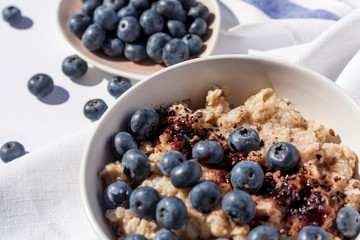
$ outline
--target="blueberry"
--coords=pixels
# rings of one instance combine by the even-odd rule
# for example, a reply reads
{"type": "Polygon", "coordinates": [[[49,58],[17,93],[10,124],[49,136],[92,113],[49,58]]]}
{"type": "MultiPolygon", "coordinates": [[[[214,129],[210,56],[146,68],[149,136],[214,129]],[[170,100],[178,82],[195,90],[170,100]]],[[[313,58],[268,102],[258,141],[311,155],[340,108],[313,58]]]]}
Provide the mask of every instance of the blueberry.
{"type": "Polygon", "coordinates": [[[170,176],[171,170],[183,162],[187,161],[186,157],[181,153],[177,151],[170,151],[166,153],[165,153],[160,160],[160,169],[165,176],[170,176]]]}
{"type": "Polygon", "coordinates": [[[267,153],[266,157],[266,161],[269,166],[277,170],[287,171],[292,169],[296,167],[299,160],[299,154],[295,146],[287,142],[279,142],[270,147],[270,148],[267,153]]]}
{"type": "Polygon", "coordinates": [[[196,5],[196,0],[178,0],[182,5],[184,9],[188,10],[192,7],[196,5]]]}
{"type": "Polygon", "coordinates": [[[114,97],[117,98],[119,97],[132,86],[131,81],[127,78],[126,78],[118,76],[112,78],[108,81],[107,88],[108,92],[114,97]]]}
{"type": "Polygon", "coordinates": [[[172,36],[176,38],[182,38],[187,32],[187,31],[186,27],[184,23],[178,20],[168,20],[167,23],[167,27],[171,35],[172,36]]]}
{"type": "Polygon", "coordinates": [[[121,207],[128,209],[129,207],[129,201],[132,190],[128,184],[124,182],[120,181],[111,184],[107,187],[104,196],[105,204],[107,208],[114,209],[120,206],[121,207]]]}
{"type": "Polygon", "coordinates": [[[263,225],[259,226],[258,226],[251,230],[249,234],[248,235],[247,240],[261,240],[265,239],[270,240],[281,240],[281,237],[278,231],[275,229],[271,227],[263,225]]]}
{"type": "Polygon", "coordinates": [[[82,41],[84,45],[87,49],[91,51],[95,51],[101,49],[106,39],[106,32],[99,24],[93,23],[95,24],[91,24],[85,31],[82,36],[82,41]]]}
{"type": "Polygon", "coordinates": [[[164,21],[162,16],[153,10],[149,9],[142,13],[139,19],[139,22],[145,34],[150,35],[156,32],[159,32],[163,30],[164,25],[164,21]]]}
{"type": "Polygon", "coordinates": [[[360,233],[360,217],[358,211],[353,208],[349,207],[342,207],[337,214],[336,221],[337,227],[343,236],[350,238],[355,237],[360,233]]]}
{"type": "Polygon", "coordinates": [[[176,20],[180,21],[184,23],[186,23],[188,19],[187,12],[186,10],[182,9],[181,9],[180,13],[176,15],[174,15],[168,18],[168,20],[176,20]]]}
{"type": "Polygon", "coordinates": [[[89,0],[85,1],[82,5],[82,13],[91,17],[92,17],[95,9],[102,4],[102,0],[89,0]]]}
{"type": "Polygon", "coordinates": [[[207,29],[207,25],[206,21],[201,18],[196,18],[190,26],[188,30],[188,33],[195,34],[201,37],[202,36],[206,33],[207,29]]]}
{"type": "Polygon", "coordinates": [[[175,233],[168,229],[162,229],[160,230],[156,233],[154,238],[152,239],[155,240],[177,240],[179,239],[175,233]]]}
{"type": "Polygon", "coordinates": [[[174,186],[181,189],[192,187],[198,183],[201,177],[202,173],[201,166],[200,168],[199,164],[193,161],[185,161],[172,169],[170,175],[171,181],[174,186]]]}
{"type": "Polygon", "coordinates": [[[128,236],[123,240],[146,240],[148,239],[143,236],[138,234],[132,234],[128,236]]]}
{"type": "Polygon", "coordinates": [[[176,0],[159,0],[157,5],[156,7],[156,11],[160,14],[165,17],[170,18],[179,14],[182,8],[182,6],[180,2],[176,0]]]}
{"type": "Polygon", "coordinates": [[[139,38],[141,33],[141,27],[137,19],[138,18],[136,18],[132,16],[124,16],[126,17],[122,17],[119,23],[117,30],[117,36],[122,40],[126,42],[132,42],[139,38]]]}
{"type": "Polygon", "coordinates": [[[109,36],[105,41],[103,46],[103,50],[106,55],[113,57],[118,57],[122,56],[124,49],[124,42],[118,38],[113,36],[109,36]]]}
{"type": "Polygon", "coordinates": [[[182,39],[188,47],[190,55],[191,56],[192,56],[198,53],[202,50],[203,43],[201,38],[197,35],[193,34],[186,34],[182,39]]]}
{"type": "Polygon", "coordinates": [[[218,202],[220,198],[220,192],[218,186],[214,183],[210,181],[203,181],[196,185],[192,188],[189,194],[189,198],[191,206],[200,212],[208,212],[215,207],[215,206],[218,202]]]}
{"type": "Polygon", "coordinates": [[[150,175],[150,169],[149,160],[147,156],[140,150],[136,149],[130,149],[123,155],[122,162],[122,167],[123,165],[125,175],[130,179],[138,183],[139,182],[143,181],[144,179],[150,175]]]}
{"type": "Polygon", "coordinates": [[[40,73],[31,77],[28,82],[28,87],[29,91],[39,99],[47,96],[53,91],[54,87],[54,83],[52,79],[49,75],[41,73],[40,73]]]}
{"type": "Polygon", "coordinates": [[[188,213],[186,206],[183,202],[183,201],[176,197],[173,196],[162,199],[157,205],[156,208],[156,219],[159,224],[164,227],[168,229],[173,229],[175,230],[181,228],[185,223],[187,221],[188,213]]]}
{"type": "Polygon", "coordinates": [[[120,19],[127,16],[131,16],[137,18],[138,18],[139,14],[137,11],[133,6],[129,5],[127,6],[126,6],[120,9],[117,14],[120,19]]]}
{"type": "Polygon", "coordinates": [[[119,20],[117,13],[111,8],[101,5],[95,9],[93,19],[94,22],[99,24],[103,29],[108,30],[112,30],[116,28],[119,20]]]}
{"type": "Polygon", "coordinates": [[[234,191],[229,192],[223,197],[222,202],[222,208],[227,217],[233,221],[242,224],[250,222],[254,217],[256,213],[255,204],[255,203],[249,194],[241,190],[236,190],[234,191]]]}
{"type": "Polygon", "coordinates": [[[121,157],[125,154],[124,153],[131,149],[137,149],[137,145],[135,141],[131,135],[127,132],[118,132],[115,136],[113,140],[113,149],[114,155],[118,158],[123,158],[121,157]]]}
{"type": "Polygon", "coordinates": [[[246,127],[241,127],[232,131],[229,136],[228,141],[229,148],[233,151],[241,154],[246,155],[250,152],[258,149],[260,145],[260,138],[256,131],[254,129],[246,127]]]}
{"type": "Polygon", "coordinates": [[[7,6],[9,7],[5,7],[2,12],[2,16],[5,21],[11,24],[15,24],[19,22],[22,18],[22,15],[20,9],[14,6],[7,6]]]}
{"type": "Polygon", "coordinates": [[[158,5],[158,1],[155,1],[151,3],[150,9],[156,11],[157,5],[158,5]]]}
{"type": "Polygon", "coordinates": [[[250,191],[250,192],[259,190],[263,183],[264,179],[264,173],[260,165],[253,161],[241,161],[236,164],[233,168],[231,172],[231,183],[234,188],[238,190],[243,190],[250,191]]]}
{"type": "Polygon", "coordinates": [[[300,231],[298,235],[297,240],[330,240],[330,238],[326,231],[319,227],[315,226],[306,226],[300,231]]]}
{"type": "Polygon", "coordinates": [[[118,11],[127,4],[127,0],[104,0],[103,3],[103,5],[114,10],[114,11],[118,11]]]}
{"type": "Polygon", "coordinates": [[[193,147],[192,151],[192,155],[194,159],[201,163],[210,164],[215,164],[219,163],[223,160],[224,156],[224,150],[221,144],[217,142],[213,141],[201,141],[197,143],[193,147]]]}
{"type": "Polygon", "coordinates": [[[193,18],[201,18],[205,20],[206,22],[209,19],[210,13],[208,8],[204,5],[200,3],[199,3],[196,5],[191,7],[188,12],[188,16],[192,17],[193,18]]]}
{"type": "Polygon", "coordinates": [[[141,11],[143,11],[151,7],[150,6],[149,0],[130,0],[129,3],[129,5],[133,6],[136,10],[141,11]]]}
{"type": "Polygon", "coordinates": [[[133,134],[136,139],[142,140],[147,139],[153,135],[157,130],[160,123],[160,119],[158,114],[155,110],[148,108],[144,108],[136,111],[132,116],[130,122],[130,127],[133,134]]]}
{"type": "Polygon", "coordinates": [[[140,186],[133,191],[130,197],[130,207],[133,212],[137,217],[145,219],[155,219],[156,217],[156,207],[161,198],[160,194],[153,188],[148,186],[140,186]]]}
{"type": "Polygon", "coordinates": [[[107,109],[108,107],[106,103],[101,99],[90,99],[84,106],[83,111],[85,116],[89,119],[93,121],[98,120],[104,113],[107,109]]]}
{"type": "Polygon", "coordinates": [[[68,29],[78,37],[81,38],[83,34],[87,28],[92,22],[91,16],[90,18],[89,16],[82,14],[75,14],[68,19],[68,29]]]}
{"type": "Polygon", "coordinates": [[[163,49],[167,42],[168,42],[172,39],[170,35],[167,34],[162,32],[158,32],[151,35],[148,40],[146,46],[146,51],[148,56],[157,63],[161,64],[162,62],[163,64],[163,49]]]}
{"type": "Polygon", "coordinates": [[[62,63],[62,70],[65,75],[71,78],[78,78],[82,76],[87,72],[88,68],[88,66],[86,62],[82,59],[76,55],[72,55],[65,58],[62,63]]]}
{"type": "Polygon", "coordinates": [[[125,47],[124,54],[127,59],[132,61],[135,62],[139,62],[145,59],[146,59],[147,56],[146,51],[145,44],[142,44],[138,42],[134,42],[132,43],[127,43],[125,47]]]}
{"type": "Polygon", "coordinates": [[[0,157],[2,161],[6,163],[11,161],[24,155],[25,154],[25,150],[22,144],[16,141],[11,141],[6,143],[1,147],[0,152],[0,157]]]}
{"type": "Polygon", "coordinates": [[[184,61],[189,60],[189,50],[187,46],[181,39],[175,38],[171,40],[164,46],[163,51],[162,59],[166,66],[170,66],[184,61]]]}

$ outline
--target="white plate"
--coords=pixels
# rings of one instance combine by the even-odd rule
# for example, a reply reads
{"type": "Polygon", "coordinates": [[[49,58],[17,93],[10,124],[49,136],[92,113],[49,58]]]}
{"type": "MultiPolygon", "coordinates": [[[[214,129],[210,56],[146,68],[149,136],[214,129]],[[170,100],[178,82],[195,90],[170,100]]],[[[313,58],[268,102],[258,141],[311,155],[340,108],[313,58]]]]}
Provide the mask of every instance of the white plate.
{"type": "MultiPolygon", "coordinates": [[[[136,80],[140,80],[166,67],[156,63],[149,59],[147,59],[140,63],[136,63],[126,60],[124,57],[112,58],[106,55],[100,51],[92,52],[85,48],[81,40],[68,30],[67,23],[69,18],[74,15],[81,12],[82,0],[61,0],[58,6],[58,10],[57,15],[58,25],[63,36],[75,53],[83,59],[98,68],[112,74],[121,76],[136,80]]],[[[200,57],[210,56],[216,44],[218,38],[220,26],[220,9],[217,0],[197,0],[207,6],[211,14],[208,30],[206,34],[203,38],[204,50],[199,56],[200,57]]]]}

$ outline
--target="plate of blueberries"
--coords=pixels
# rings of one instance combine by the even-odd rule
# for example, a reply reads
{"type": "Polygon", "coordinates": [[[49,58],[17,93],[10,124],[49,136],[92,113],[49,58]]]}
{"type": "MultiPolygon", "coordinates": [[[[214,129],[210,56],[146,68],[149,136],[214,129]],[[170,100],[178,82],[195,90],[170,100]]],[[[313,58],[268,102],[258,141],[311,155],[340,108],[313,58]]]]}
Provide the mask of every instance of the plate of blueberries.
{"type": "Polygon", "coordinates": [[[107,72],[136,80],[140,80],[166,67],[194,58],[209,56],[212,52],[218,39],[220,24],[220,9],[216,0],[61,0],[58,7],[58,25],[63,36],[75,53],[81,58],[98,68],[107,72]]]}

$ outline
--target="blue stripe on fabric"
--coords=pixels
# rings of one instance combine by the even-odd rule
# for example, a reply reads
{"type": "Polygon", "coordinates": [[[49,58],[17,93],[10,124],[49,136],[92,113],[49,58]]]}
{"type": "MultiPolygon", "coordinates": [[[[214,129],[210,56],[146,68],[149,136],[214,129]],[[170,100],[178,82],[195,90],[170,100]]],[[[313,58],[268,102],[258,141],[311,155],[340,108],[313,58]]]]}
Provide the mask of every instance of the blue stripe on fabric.
{"type": "Polygon", "coordinates": [[[287,0],[243,0],[243,1],[253,5],[260,9],[270,17],[274,19],[293,18],[316,18],[332,20],[339,20],[339,17],[332,13],[328,11],[321,9],[312,10],[305,8],[287,0]]]}

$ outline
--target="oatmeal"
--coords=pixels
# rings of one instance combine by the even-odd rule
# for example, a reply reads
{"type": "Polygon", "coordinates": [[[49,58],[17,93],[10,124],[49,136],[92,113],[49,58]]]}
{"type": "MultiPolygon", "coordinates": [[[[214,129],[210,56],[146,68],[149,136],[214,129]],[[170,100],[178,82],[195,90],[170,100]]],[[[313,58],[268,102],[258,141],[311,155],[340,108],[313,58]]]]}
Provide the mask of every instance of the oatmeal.
{"type": "MultiPolygon", "coordinates": [[[[345,205],[360,211],[360,182],[355,177],[358,161],[356,154],[350,148],[330,141],[336,133],[315,120],[305,120],[288,100],[278,98],[272,89],[267,88],[252,96],[242,105],[232,109],[226,98],[227,94],[226,88],[213,88],[207,95],[204,108],[193,110],[185,103],[176,103],[165,109],[159,110],[160,120],[160,128],[155,136],[150,139],[138,142],[138,148],[146,154],[150,161],[150,176],[139,185],[156,188],[162,198],[174,195],[184,201],[188,210],[188,218],[184,226],[174,231],[180,239],[212,239],[220,237],[238,240],[244,240],[252,228],[259,225],[266,225],[277,229],[283,239],[295,239],[302,228],[308,225],[318,226],[327,231],[331,239],[343,239],[335,224],[336,213],[345,205]],[[161,157],[167,152],[176,150],[184,154],[188,159],[192,159],[192,147],[201,140],[215,141],[221,144],[224,149],[224,160],[218,164],[209,165],[201,164],[202,172],[201,180],[207,180],[216,183],[220,191],[220,199],[227,193],[233,190],[230,180],[231,169],[237,163],[245,160],[257,162],[264,171],[264,182],[259,190],[250,194],[256,205],[256,215],[251,221],[245,224],[236,223],[228,219],[221,207],[221,201],[208,213],[199,212],[191,206],[188,196],[190,189],[178,189],[173,186],[169,177],[163,175],[159,167],[161,157]],[[298,151],[300,157],[296,168],[286,172],[270,168],[266,161],[266,155],[270,147],[279,142],[287,142],[293,144],[298,151]],[[256,130],[260,138],[260,147],[246,155],[230,151],[227,141],[230,133],[240,127],[247,127],[256,130]]],[[[139,219],[130,209],[118,207],[106,210],[106,217],[115,228],[120,237],[136,233],[143,235],[148,239],[153,239],[156,232],[163,228],[154,220],[139,219]]],[[[106,186],[117,181],[123,181],[132,186],[132,182],[123,172],[123,168],[120,160],[107,165],[99,174],[106,186]]]]}

